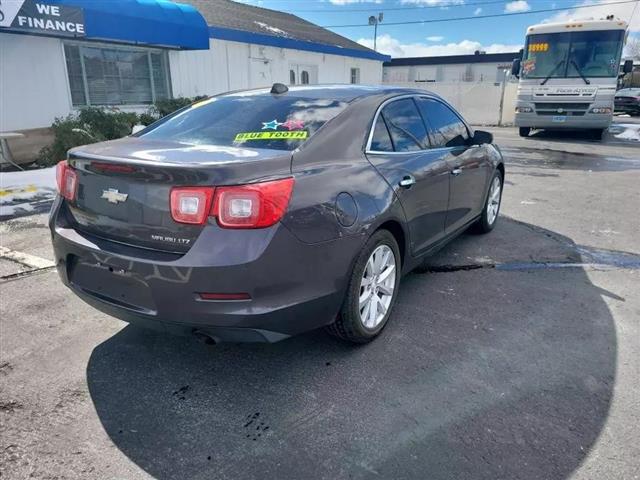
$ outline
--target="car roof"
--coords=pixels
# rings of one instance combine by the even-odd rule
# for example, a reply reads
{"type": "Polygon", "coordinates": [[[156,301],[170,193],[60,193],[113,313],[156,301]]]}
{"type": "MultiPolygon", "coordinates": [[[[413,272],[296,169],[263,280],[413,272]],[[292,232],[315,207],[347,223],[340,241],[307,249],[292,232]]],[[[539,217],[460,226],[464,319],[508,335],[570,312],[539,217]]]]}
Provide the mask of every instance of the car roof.
{"type": "MultiPolygon", "coordinates": [[[[369,85],[359,84],[355,85],[345,84],[321,84],[314,85],[289,86],[287,92],[278,95],[284,96],[288,95],[313,99],[332,99],[350,102],[358,98],[373,96],[392,96],[404,94],[427,94],[436,95],[424,90],[420,90],[394,86],[390,85],[369,85]]],[[[242,96],[265,95],[271,95],[271,88],[259,88],[261,89],[246,90],[230,92],[224,96],[242,96]]]]}

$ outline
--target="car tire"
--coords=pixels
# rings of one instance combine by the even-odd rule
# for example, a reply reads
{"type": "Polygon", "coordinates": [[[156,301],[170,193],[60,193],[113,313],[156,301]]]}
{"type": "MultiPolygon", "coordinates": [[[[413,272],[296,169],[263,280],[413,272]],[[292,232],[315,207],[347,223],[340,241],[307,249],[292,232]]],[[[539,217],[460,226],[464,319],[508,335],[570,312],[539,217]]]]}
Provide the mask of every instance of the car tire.
{"type": "Polygon", "coordinates": [[[398,245],[393,235],[388,230],[378,230],[369,238],[356,260],[352,271],[344,301],[336,321],[327,327],[328,332],[334,336],[353,343],[361,344],[369,342],[378,336],[387,323],[395,303],[399,287],[401,272],[401,258],[398,245]],[[386,268],[376,271],[372,270],[372,261],[384,262],[386,253],[393,256],[387,260],[386,268]],[[368,312],[366,303],[361,311],[361,301],[365,296],[368,292],[371,303],[368,312]],[[391,267],[391,260],[394,268],[383,278],[384,273],[391,267]],[[375,305],[375,316],[369,314],[373,305],[375,305]],[[389,286],[394,286],[389,296],[389,286]],[[389,278],[393,274],[393,281],[389,278]],[[374,300],[374,294],[378,299],[374,300]]]}
{"type": "Polygon", "coordinates": [[[478,233],[484,234],[491,232],[494,228],[497,222],[501,205],[501,200],[503,188],[503,176],[500,170],[496,170],[489,185],[483,210],[480,217],[474,226],[474,230],[478,233]],[[495,196],[495,188],[500,188],[495,196]]]}
{"type": "Polygon", "coordinates": [[[527,137],[529,136],[531,131],[531,127],[519,127],[519,136],[522,137],[527,137]]]}
{"type": "Polygon", "coordinates": [[[595,140],[600,141],[604,139],[605,133],[608,130],[606,129],[595,129],[592,131],[592,135],[595,140]]]}

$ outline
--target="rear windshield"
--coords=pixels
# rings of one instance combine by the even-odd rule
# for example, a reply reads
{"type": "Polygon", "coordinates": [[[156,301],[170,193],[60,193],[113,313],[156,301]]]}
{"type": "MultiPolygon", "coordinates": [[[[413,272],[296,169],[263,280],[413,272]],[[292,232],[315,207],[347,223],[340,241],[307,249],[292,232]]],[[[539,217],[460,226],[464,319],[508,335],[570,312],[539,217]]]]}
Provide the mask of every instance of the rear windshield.
{"type": "Polygon", "coordinates": [[[290,96],[246,94],[211,98],[197,103],[161,120],[137,135],[146,139],[164,140],[196,145],[248,146],[259,148],[282,150],[292,150],[298,147],[315,133],[319,128],[346,108],[347,102],[335,99],[319,99],[290,96]]]}

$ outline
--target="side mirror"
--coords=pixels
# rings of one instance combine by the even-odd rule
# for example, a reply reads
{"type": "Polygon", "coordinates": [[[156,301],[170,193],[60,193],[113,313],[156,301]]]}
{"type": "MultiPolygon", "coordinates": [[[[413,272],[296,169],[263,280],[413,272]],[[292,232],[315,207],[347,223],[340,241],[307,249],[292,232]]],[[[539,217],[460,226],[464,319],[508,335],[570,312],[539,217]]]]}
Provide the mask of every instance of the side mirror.
{"type": "Polygon", "coordinates": [[[490,132],[479,130],[475,130],[473,138],[473,144],[478,145],[489,144],[493,144],[493,136],[490,132]]]}
{"type": "Polygon", "coordinates": [[[521,65],[521,59],[518,59],[518,58],[513,60],[511,70],[511,74],[519,78],[519,76],[521,65]]]}
{"type": "Polygon", "coordinates": [[[623,72],[624,74],[631,73],[633,70],[633,60],[626,60],[623,65],[623,72]]]}

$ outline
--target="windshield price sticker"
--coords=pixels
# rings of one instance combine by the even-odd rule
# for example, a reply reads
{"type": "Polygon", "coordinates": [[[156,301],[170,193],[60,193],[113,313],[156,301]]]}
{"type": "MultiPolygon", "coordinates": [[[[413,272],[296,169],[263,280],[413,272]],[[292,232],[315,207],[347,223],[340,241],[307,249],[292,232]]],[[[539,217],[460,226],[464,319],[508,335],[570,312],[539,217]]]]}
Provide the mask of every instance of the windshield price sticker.
{"type": "Polygon", "coordinates": [[[549,44],[547,43],[530,43],[528,47],[528,51],[531,52],[547,52],[549,49],[549,44]]]}
{"type": "Polygon", "coordinates": [[[235,137],[234,142],[243,142],[253,140],[279,140],[283,139],[288,140],[305,140],[308,136],[308,132],[303,130],[304,131],[273,131],[251,132],[238,133],[235,137]]]}

